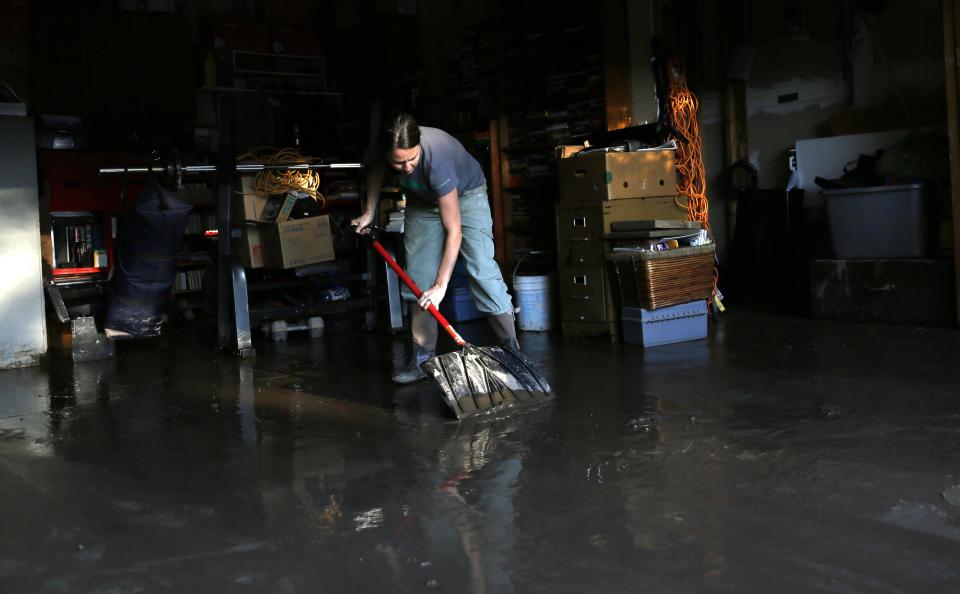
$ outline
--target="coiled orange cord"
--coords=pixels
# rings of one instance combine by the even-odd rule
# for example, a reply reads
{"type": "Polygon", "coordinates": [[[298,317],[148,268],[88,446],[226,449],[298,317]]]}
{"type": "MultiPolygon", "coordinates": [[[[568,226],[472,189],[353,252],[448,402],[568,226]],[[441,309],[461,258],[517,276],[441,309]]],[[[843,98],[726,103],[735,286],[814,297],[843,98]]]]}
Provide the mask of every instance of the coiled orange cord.
{"type": "Polygon", "coordinates": [[[671,82],[669,93],[671,108],[670,116],[673,127],[685,138],[687,142],[679,142],[676,153],[676,166],[678,177],[676,202],[679,206],[687,210],[689,220],[701,222],[704,229],[709,229],[709,207],[705,185],[705,170],[702,158],[702,138],[700,134],[697,116],[698,101],[694,94],[689,90],[681,77],[674,77],[671,82]]]}
{"type": "MultiPolygon", "coordinates": [[[[676,155],[677,185],[677,195],[675,199],[677,205],[687,210],[688,220],[701,222],[703,229],[710,229],[709,218],[709,203],[706,193],[705,170],[702,155],[702,139],[699,129],[697,113],[699,105],[698,99],[687,87],[684,75],[671,76],[669,92],[670,110],[670,118],[673,128],[685,138],[686,142],[679,139],[676,155]]],[[[718,282],[718,270],[714,267],[714,284],[711,302],[716,297],[718,282]]]]}
{"type": "MultiPolygon", "coordinates": [[[[293,190],[305,193],[310,196],[322,207],[326,201],[320,190],[321,182],[320,175],[314,170],[265,170],[257,173],[254,186],[254,190],[259,194],[266,196],[283,193],[293,190]]],[[[305,164],[314,161],[311,157],[303,156],[296,150],[292,148],[277,149],[272,147],[261,147],[239,157],[238,162],[253,161],[270,165],[284,165],[305,164]]]]}

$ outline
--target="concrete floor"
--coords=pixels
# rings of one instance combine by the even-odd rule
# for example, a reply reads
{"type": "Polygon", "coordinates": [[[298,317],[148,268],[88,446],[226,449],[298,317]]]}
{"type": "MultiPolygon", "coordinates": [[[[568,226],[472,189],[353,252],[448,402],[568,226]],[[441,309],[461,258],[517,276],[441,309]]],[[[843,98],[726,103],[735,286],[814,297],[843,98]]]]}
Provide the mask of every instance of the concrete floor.
{"type": "Polygon", "coordinates": [[[213,353],[204,342],[181,328],[146,344],[121,344],[116,360],[75,365],[52,360],[46,368],[0,372],[0,592],[545,592],[960,592],[960,331],[842,324],[734,312],[712,328],[710,340],[644,350],[630,346],[552,341],[544,335],[524,334],[521,343],[556,388],[557,400],[534,410],[458,423],[448,418],[432,383],[397,389],[388,383],[389,368],[404,346],[388,337],[355,333],[335,324],[320,341],[294,335],[287,345],[259,344],[258,358],[243,362],[213,353]]]}

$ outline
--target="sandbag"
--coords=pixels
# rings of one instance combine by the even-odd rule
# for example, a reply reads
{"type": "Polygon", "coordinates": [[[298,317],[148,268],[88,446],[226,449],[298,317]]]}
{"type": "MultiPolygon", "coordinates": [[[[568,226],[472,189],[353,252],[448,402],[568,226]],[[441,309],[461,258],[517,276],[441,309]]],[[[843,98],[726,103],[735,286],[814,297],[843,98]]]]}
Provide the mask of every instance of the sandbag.
{"type": "Polygon", "coordinates": [[[131,208],[121,215],[118,242],[115,248],[115,264],[107,295],[107,313],[104,328],[138,337],[159,336],[164,307],[169,298],[170,291],[175,278],[177,255],[180,251],[189,216],[193,206],[177,199],[173,193],[165,189],[154,179],[150,179],[131,208]]]}

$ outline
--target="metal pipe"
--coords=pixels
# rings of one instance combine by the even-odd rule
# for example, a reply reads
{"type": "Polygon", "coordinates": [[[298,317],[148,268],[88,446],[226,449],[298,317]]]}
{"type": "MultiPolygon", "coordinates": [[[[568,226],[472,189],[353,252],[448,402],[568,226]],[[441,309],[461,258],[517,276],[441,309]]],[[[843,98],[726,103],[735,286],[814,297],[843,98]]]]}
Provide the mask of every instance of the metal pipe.
{"type": "MultiPolygon", "coordinates": [[[[364,166],[360,163],[331,163],[329,164],[303,164],[281,165],[247,164],[237,164],[237,171],[245,172],[267,170],[302,170],[325,169],[358,169],[364,166]]],[[[188,170],[193,166],[188,166],[183,169],[188,170]]]]}
{"type": "Polygon", "coordinates": [[[158,173],[165,172],[165,168],[159,167],[108,167],[106,168],[100,168],[98,173],[102,174],[143,173],[156,172],[158,173]]]}
{"type": "MultiPolygon", "coordinates": [[[[245,163],[236,165],[237,172],[257,172],[265,170],[306,170],[329,169],[359,169],[364,166],[360,163],[299,164],[283,165],[269,165],[257,163],[245,163]]],[[[129,174],[166,173],[168,170],[166,166],[108,167],[99,168],[99,173],[103,175],[114,174],[129,174]]],[[[187,165],[181,168],[184,174],[216,173],[217,165],[187,165]]]]}

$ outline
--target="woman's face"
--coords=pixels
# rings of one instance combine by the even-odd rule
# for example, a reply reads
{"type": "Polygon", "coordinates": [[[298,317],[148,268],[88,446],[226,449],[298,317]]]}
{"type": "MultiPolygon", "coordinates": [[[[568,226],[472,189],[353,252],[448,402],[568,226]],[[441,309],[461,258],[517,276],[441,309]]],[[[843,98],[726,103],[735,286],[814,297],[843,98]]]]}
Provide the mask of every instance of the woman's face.
{"type": "Polygon", "coordinates": [[[388,156],[389,163],[393,169],[399,173],[407,175],[411,174],[418,164],[421,156],[421,147],[419,144],[409,149],[397,148],[391,150],[388,156]]]}

